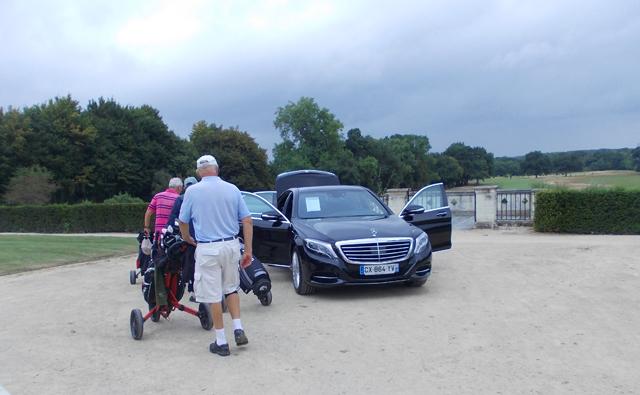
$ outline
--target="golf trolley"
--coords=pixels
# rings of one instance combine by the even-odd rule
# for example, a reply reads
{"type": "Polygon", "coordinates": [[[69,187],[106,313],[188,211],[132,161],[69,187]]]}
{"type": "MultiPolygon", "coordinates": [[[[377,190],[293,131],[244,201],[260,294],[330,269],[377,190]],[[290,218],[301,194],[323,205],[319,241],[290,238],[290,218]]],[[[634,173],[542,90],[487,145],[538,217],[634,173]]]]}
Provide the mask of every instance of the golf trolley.
{"type": "Polygon", "coordinates": [[[151,259],[148,266],[144,272],[142,290],[144,298],[149,306],[149,310],[144,316],[140,309],[132,309],[130,317],[131,336],[136,340],[140,340],[143,335],[144,324],[150,317],[153,322],[159,321],[160,317],[168,318],[171,312],[176,309],[198,317],[203,329],[210,330],[213,326],[211,311],[208,304],[200,303],[197,310],[191,308],[180,303],[185,290],[185,284],[182,279],[182,267],[183,261],[182,256],[188,246],[179,235],[165,234],[160,243],[162,254],[158,254],[151,259]]]}

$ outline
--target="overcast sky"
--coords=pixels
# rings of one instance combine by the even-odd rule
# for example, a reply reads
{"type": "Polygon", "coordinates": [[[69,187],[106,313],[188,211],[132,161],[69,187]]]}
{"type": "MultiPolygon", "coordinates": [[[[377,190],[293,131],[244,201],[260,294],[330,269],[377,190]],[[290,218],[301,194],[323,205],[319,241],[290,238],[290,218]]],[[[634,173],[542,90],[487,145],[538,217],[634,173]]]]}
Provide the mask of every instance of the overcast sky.
{"type": "Polygon", "coordinates": [[[579,149],[634,147],[640,143],[640,0],[432,1],[303,1],[299,0],[243,1],[46,1],[0,0],[0,106],[21,107],[41,103],[55,96],[70,94],[84,107],[90,99],[102,96],[130,105],[148,104],[159,109],[167,125],[180,136],[187,136],[197,120],[238,127],[250,133],[263,148],[270,150],[281,138],[272,125],[276,108],[310,95],[344,122],[344,133],[355,126],[374,138],[400,132],[427,135],[436,153],[456,141],[482,146],[497,155],[520,155],[533,150],[560,151],[579,149]]]}

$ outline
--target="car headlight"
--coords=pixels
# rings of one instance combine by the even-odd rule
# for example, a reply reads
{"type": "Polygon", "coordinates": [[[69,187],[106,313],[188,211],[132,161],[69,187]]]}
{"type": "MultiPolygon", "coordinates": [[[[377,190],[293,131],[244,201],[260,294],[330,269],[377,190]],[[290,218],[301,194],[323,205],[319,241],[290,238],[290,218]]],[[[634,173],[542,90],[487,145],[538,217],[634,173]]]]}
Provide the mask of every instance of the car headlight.
{"type": "Polygon", "coordinates": [[[328,257],[329,258],[338,258],[334,251],[331,244],[324,242],[312,239],[305,239],[305,245],[307,249],[316,254],[328,257]]]}
{"type": "Polygon", "coordinates": [[[420,254],[424,252],[429,242],[427,234],[423,232],[420,236],[417,237],[415,243],[414,254],[420,254]]]}

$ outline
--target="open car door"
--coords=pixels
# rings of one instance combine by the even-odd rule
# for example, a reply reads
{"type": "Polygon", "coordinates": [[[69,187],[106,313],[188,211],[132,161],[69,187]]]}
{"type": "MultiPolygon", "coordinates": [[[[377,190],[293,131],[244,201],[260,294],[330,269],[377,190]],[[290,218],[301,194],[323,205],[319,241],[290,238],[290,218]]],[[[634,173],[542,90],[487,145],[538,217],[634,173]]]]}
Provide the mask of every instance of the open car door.
{"type": "MultiPolygon", "coordinates": [[[[290,264],[290,229],[291,225],[287,218],[272,205],[263,198],[252,193],[246,192],[242,192],[242,196],[251,214],[253,225],[253,254],[264,263],[277,264],[290,264]]],[[[239,235],[242,236],[242,228],[239,235]]]]}
{"type": "Polygon", "coordinates": [[[400,217],[404,219],[408,222],[420,228],[428,234],[433,251],[437,251],[451,248],[452,215],[449,207],[443,183],[438,183],[427,186],[423,188],[410,199],[401,212],[400,217]]]}

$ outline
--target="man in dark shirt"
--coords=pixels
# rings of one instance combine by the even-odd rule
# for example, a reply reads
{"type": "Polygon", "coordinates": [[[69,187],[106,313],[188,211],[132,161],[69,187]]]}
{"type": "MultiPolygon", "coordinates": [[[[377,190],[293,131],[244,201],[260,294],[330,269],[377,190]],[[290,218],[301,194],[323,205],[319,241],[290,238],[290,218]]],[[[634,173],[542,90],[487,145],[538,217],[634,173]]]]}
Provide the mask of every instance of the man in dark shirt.
{"type": "MultiPolygon", "coordinates": [[[[189,299],[192,303],[196,301],[193,288],[195,257],[195,246],[188,244],[183,257],[184,261],[182,273],[183,280],[187,281],[188,291],[190,295],[189,299]]],[[[179,224],[177,220],[182,204],[184,197],[184,193],[176,199],[168,219],[167,226],[172,226],[174,232],[179,231],[179,224]]],[[[196,184],[199,181],[194,177],[187,177],[184,181],[184,192],[192,185],[196,184]]],[[[193,225],[193,221],[189,221],[189,231],[191,238],[195,239],[195,235],[193,225]]]]}

